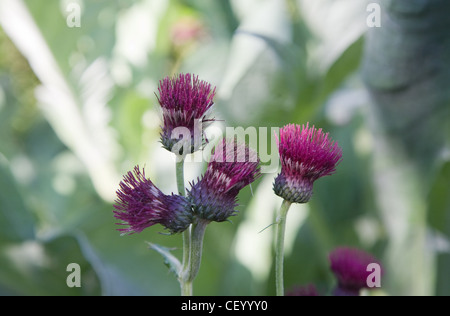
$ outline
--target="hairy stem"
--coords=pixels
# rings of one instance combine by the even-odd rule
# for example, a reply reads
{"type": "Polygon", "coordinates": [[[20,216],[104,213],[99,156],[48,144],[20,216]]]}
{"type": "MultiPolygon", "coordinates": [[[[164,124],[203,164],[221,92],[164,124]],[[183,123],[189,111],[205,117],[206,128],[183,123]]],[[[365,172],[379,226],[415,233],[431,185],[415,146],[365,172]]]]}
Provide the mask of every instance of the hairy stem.
{"type": "Polygon", "coordinates": [[[284,241],[286,222],[287,214],[290,207],[291,203],[285,200],[284,200],[280,209],[276,222],[276,242],[275,246],[276,258],[275,266],[276,280],[276,296],[284,296],[284,274],[283,270],[284,260],[284,241]]]}
{"type": "Polygon", "coordinates": [[[184,159],[180,159],[182,160],[176,162],[176,173],[177,187],[179,195],[184,196],[186,195],[184,181],[184,159]]]}
{"type": "MultiPolygon", "coordinates": [[[[179,276],[178,278],[180,283],[181,291],[181,296],[192,296],[193,292],[192,283],[185,280],[183,276],[184,272],[189,266],[190,259],[191,237],[191,227],[190,227],[183,232],[183,255],[181,271],[179,272],[179,276]]],[[[176,161],[176,175],[177,187],[179,195],[184,196],[186,195],[184,181],[184,159],[176,161]]]]}
{"type": "Polygon", "coordinates": [[[203,241],[206,228],[210,221],[199,219],[192,225],[191,238],[190,257],[189,264],[187,268],[184,272],[183,278],[188,282],[192,283],[196,277],[200,268],[201,261],[202,255],[203,241]]]}

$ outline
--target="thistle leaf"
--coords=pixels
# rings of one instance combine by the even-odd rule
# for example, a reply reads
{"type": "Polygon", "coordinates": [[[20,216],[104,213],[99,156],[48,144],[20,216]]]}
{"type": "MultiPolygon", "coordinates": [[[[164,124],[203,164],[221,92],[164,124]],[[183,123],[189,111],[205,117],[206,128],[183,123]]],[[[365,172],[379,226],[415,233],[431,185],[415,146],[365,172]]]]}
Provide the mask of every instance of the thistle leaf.
{"type": "Polygon", "coordinates": [[[164,247],[159,245],[148,242],[147,242],[149,249],[154,250],[160,254],[161,254],[164,260],[164,264],[168,267],[169,271],[174,274],[177,278],[179,277],[179,273],[181,270],[181,264],[179,260],[173,255],[172,256],[171,251],[174,249],[164,247]]]}

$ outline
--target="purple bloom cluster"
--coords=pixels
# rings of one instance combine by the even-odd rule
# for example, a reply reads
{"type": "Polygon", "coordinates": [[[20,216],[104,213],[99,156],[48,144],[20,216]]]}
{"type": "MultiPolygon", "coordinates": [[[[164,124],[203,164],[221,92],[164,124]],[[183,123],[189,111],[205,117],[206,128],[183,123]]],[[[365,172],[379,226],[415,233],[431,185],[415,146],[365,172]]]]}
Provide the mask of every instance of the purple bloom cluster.
{"type": "MultiPolygon", "coordinates": [[[[259,160],[256,153],[244,144],[239,144],[235,141],[224,141],[216,147],[211,161],[208,165],[206,173],[196,184],[192,184],[187,198],[177,195],[164,195],[150,180],[145,178],[145,173],[140,171],[139,167],[135,167],[134,172],[128,172],[121,183],[117,195],[114,214],[116,218],[123,222],[118,225],[126,225],[129,227],[118,230],[124,233],[138,233],[146,228],[157,224],[161,224],[172,233],[183,232],[193,223],[196,217],[209,221],[224,221],[235,212],[237,197],[240,190],[255,180],[260,175],[259,160]]],[[[170,151],[182,139],[172,138],[173,131],[180,126],[187,129],[191,136],[189,140],[189,153],[196,151],[203,142],[203,128],[214,120],[207,117],[207,111],[212,107],[215,90],[207,83],[190,74],[181,74],[177,77],[166,78],[160,82],[158,100],[162,108],[164,124],[161,134],[161,140],[164,147],[170,151]],[[198,119],[202,123],[200,131],[194,131],[198,119]],[[193,139],[199,134],[200,139],[193,139]]],[[[184,155],[188,153],[179,152],[175,154],[184,155]]]]}
{"type": "Polygon", "coordinates": [[[237,212],[235,211],[237,196],[241,189],[255,181],[260,175],[259,159],[255,151],[245,145],[234,140],[224,140],[215,148],[212,158],[202,179],[191,185],[188,196],[193,206],[194,214],[198,217],[210,221],[222,222],[237,212]]]}
{"type": "Polygon", "coordinates": [[[371,273],[367,271],[367,268],[370,264],[375,263],[380,264],[378,260],[371,255],[359,249],[346,247],[342,247],[336,249],[330,253],[329,257],[331,268],[338,281],[338,285],[334,293],[337,296],[358,296],[360,290],[367,287],[367,279],[371,273]]]}
{"type": "MultiPolygon", "coordinates": [[[[209,116],[216,90],[208,83],[191,74],[181,74],[173,77],[167,77],[159,82],[157,98],[162,110],[163,124],[160,136],[163,147],[181,157],[181,161],[177,161],[177,178],[180,195],[173,194],[167,195],[157,188],[138,166],[126,174],[120,183],[114,207],[114,217],[120,221],[118,230],[124,234],[140,233],[146,228],[159,224],[173,234],[188,231],[183,237],[184,241],[183,268],[177,273],[184,294],[192,292],[191,284],[199,270],[203,237],[206,225],[213,221],[222,222],[236,214],[237,198],[240,191],[261,176],[260,161],[256,152],[235,138],[221,141],[214,149],[211,159],[203,176],[192,183],[184,196],[183,166],[185,156],[198,151],[206,140],[204,129],[215,120],[209,116]],[[192,229],[186,230],[192,225],[192,229]]],[[[291,124],[281,128],[277,141],[281,164],[281,171],[276,178],[273,187],[275,194],[284,199],[277,225],[277,267],[277,294],[282,295],[284,291],[283,280],[283,238],[286,216],[291,203],[306,203],[312,198],[314,182],[321,177],[333,174],[342,158],[342,148],[320,129],[307,125],[291,124]]],[[[353,248],[338,248],[330,254],[331,269],[337,278],[338,285],[334,295],[358,295],[361,288],[367,287],[367,265],[378,262],[367,253],[353,248]]],[[[287,295],[296,296],[319,296],[314,284],[304,287],[296,287],[287,295]]]]}
{"type": "Polygon", "coordinates": [[[161,136],[162,145],[171,152],[175,144],[181,141],[188,141],[189,153],[175,153],[183,155],[197,151],[202,144],[204,139],[203,130],[215,120],[207,117],[207,112],[214,104],[213,99],[215,95],[215,88],[213,89],[209,83],[199,80],[198,76],[187,74],[181,74],[177,77],[167,77],[161,81],[158,88],[159,94],[158,100],[162,109],[163,119],[163,126],[161,136]],[[187,140],[174,133],[175,128],[185,127],[189,132],[191,139],[187,140]],[[195,129],[197,123],[200,127],[200,131],[195,129]]]}
{"type": "Polygon", "coordinates": [[[177,233],[186,230],[196,217],[209,221],[223,222],[236,213],[235,208],[237,204],[237,196],[241,189],[253,182],[260,175],[259,160],[256,153],[244,144],[238,144],[236,141],[224,141],[216,147],[212,158],[203,177],[196,183],[191,185],[187,198],[176,195],[164,195],[150,180],[145,178],[145,173],[140,171],[139,167],[135,167],[134,173],[128,172],[121,183],[117,195],[115,217],[123,222],[119,225],[127,225],[130,227],[118,230],[124,233],[138,233],[146,228],[157,224],[161,224],[172,233],[177,233]]]}
{"type": "Polygon", "coordinates": [[[306,125],[288,125],[280,129],[280,136],[277,140],[282,168],[281,172],[275,180],[274,186],[274,190],[277,195],[292,203],[306,203],[310,200],[313,190],[313,183],[321,177],[333,174],[336,170],[336,167],[342,158],[342,150],[338,145],[329,138],[329,134],[322,131],[322,129],[310,128],[309,123],[306,125]]]}
{"type": "Polygon", "coordinates": [[[120,188],[117,192],[118,199],[116,201],[114,214],[116,218],[122,221],[119,225],[127,225],[130,227],[118,230],[125,234],[130,233],[138,233],[147,228],[156,224],[160,224],[173,233],[182,232],[192,223],[192,214],[189,202],[183,197],[176,195],[164,195],[150,180],[145,178],[145,171],[141,171],[137,165],[133,172],[129,172],[124,176],[124,180],[120,183],[120,188]]]}

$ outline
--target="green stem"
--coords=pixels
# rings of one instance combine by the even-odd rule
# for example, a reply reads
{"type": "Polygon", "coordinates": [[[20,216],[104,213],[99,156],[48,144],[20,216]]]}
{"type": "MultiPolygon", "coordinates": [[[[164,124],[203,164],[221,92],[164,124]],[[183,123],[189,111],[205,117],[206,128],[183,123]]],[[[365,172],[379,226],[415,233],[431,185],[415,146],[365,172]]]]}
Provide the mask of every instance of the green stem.
{"type": "MultiPolygon", "coordinates": [[[[178,277],[180,284],[182,296],[193,296],[193,282],[197,275],[200,268],[204,235],[206,227],[209,223],[209,221],[197,219],[191,226],[183,232],[183,258],[181,270],[178,277]]],[[[184,158],[176,162],[176,169],[177,187],[180,195],[184,196],[186,195],[184,183],[184,158]]]]}
{"type": "MultiPolygon", "coordinates": [[[[179,194],[179,195],[184,196],[186,195],[185,189],[184,174],[184,158],[176,161],[176,173],[177,187],[179,194]]],[[[182,267],[186,267],[188,265],[190,249],[190,227],[185,231],[183,233],[183,258],[182,267]]]]}
{"type": "MultiPolygon", "coordinates": [[[[181,290],[181,296],[192,296],[193,291],[192,286],[192,282],[188,282],[184,279],[183,275],[184,271],[188,268],[190,259],[191,237],[191,229],[190,227],[183,232],[183,257],[181,270],[179,273],[179,279],[181,290]]],[[[176,173],[177,187],[178,191],[181,196],[186,196],[184,181],[184,158],[179,160],[177,158],[176,167],[176,173]]]]}
{"type": "Polygon", "coordinates": [[[182,160],[181,158],[179,162],[177,159],[176,166],[176,173],[177,187],[179,194],[179,195],[184,196],[186,195],[184,181],[184,157],[182,160]]]}
{"type": "Polygon", "coordinates": [[[181,280],[181,278],[180,277],[181,294],[183,296],[193,296],[193,289],[192,282],[184,281],[181,280]]]}
{"type": "Polygon", "coordinates": [[[284,296],[284,275],[283,271],[284,259],[284,242],[286,223],[287,214],[290,207],[291,203],[285,200],[284,200],[280,209],[276,222],[277,227],[276,232],[276,242],[275,246],[276,258],[275,266],[276,280],[276,296],[284,296]]]}
{"type": "Polygon", "coordinates": [[[185,271],[183,277],[186,282],[192,283],[196,277],[200,268],[201,261],[202,255],[203,241],[206,228],[210,221],[205,220],[201,219],[197,219],[193,224],[192,228],[191,241],[190,256],[189,265],[185,271]]]}
{"type": "Polygon", "coordinates": [[[183,233],[183,258],[181,270],[179,273],[179,280],[181,288],[181,295],[184,296],[192,296],[193,294],[192,282],[188,282],[184,277],[184,271],[188,268],[190,264],[191,234],[191,227],[188,227],[183,233]]]}

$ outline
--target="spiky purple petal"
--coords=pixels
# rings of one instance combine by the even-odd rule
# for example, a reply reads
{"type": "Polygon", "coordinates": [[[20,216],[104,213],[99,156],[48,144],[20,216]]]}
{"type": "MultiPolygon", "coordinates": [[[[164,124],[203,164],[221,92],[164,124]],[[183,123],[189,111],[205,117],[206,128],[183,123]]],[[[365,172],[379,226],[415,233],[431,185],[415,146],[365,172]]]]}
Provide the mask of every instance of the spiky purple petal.
{"type": "Polygon", "coordinates": [[[189,202],[183,197],[176,195],[164,195],[150,180],[145,177],[145,171],[141,171],[137,165],[133,172],[129,171],[120,184],[120,188],[117,192],[117,199],[115,205],[114,216],[122,222],[117,225],[129,226],[118,230],[125,234],[139,233],[143,230],[156,224],[161,224],[172,233],[182,232],[189,226],[192,221],[192,216],[189,202]]]}
{"type": "MultiPolygon", "coordinates": [[[[179,74],[178,77],[167,77],[160,81],[158,89],[159,94],[158,99],[160,105],[162,109],[163,119],[163,125],[161,135],[161,141],[163,145],[167,150],[172,151],[174,145],[181,141],[189,142],[187,147],[189,151],[188,153],[192,153],[199,149],[203,142],[204,138],[203,131],[214,119],[208,117],[207,112],[214,104],[213,100],[216,92],[208,82],[199,80],[198,76],[189,74],[179,74]],[[172,135],[175,129],[180,127],[185,127],[189,132],[191,138],[187,140],[177,135],[172,135]],[[196,124],[201,126],[196,131],[196,124]]],[[[179,152],[175,154],[187,154],[179,152]]]]}

